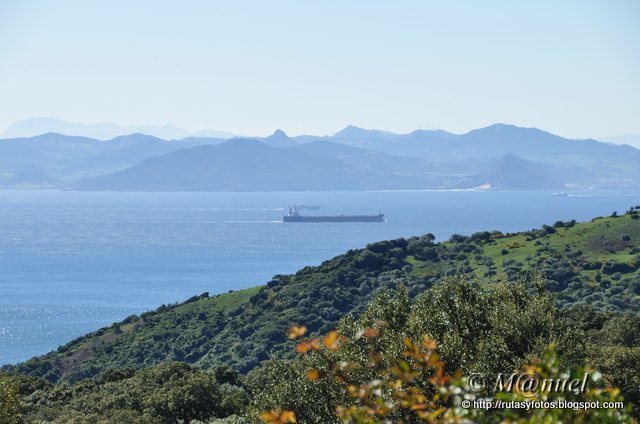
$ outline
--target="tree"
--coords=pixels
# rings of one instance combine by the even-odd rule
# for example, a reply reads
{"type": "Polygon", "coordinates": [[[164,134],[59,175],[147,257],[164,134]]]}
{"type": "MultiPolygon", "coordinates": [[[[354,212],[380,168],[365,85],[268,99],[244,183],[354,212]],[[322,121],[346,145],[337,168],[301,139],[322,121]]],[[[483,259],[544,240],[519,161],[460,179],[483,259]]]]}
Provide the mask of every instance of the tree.
{"type": "MultiPolygon", "coordinates": [[[[544,282],[540,277],[488,287],[458,276],[434,286],[416,300],[411,300],[404,289],[380,293],[358,319],[344,318],[336,329],[323,337],[305,338],[306,327],[292,326],[289,337],[301,340],[295,349],[301,356],[296,360],[274,361],[247,379],[255,381],[253,407],[268,422],[294,418],[297,422],[396,423],[432,422],[502,422],[506,419],[515,422],[632,422],[630,407],[614,409],[552,409],[493,411],[461,407],[462,400],[475,398],[525,401],[528,395],[517,391],[510,393],[476,393],[465,376],[480,372],[488,376],[520,369],[522,373],[533,372],[544,378],[558,378],[562,375],[578,377],[589,371],[596,378],[598,373],[581,365],[584,361],[584,334],[571,326],[556,307],[553,296],[544,290],[544,282]]],[[[540,400],[620,402],[622,398],[610,379],[593,378],[594,387],[583,393],[542,393],[540,400]]]]}
{"type": "Polygon", "coordinates": [[[18,424],[22,422],[20,411],[21,411],[21,403],[19,397],[17,384],[7,376],[0,374],[0,423],[5,424],[18,424]]]}

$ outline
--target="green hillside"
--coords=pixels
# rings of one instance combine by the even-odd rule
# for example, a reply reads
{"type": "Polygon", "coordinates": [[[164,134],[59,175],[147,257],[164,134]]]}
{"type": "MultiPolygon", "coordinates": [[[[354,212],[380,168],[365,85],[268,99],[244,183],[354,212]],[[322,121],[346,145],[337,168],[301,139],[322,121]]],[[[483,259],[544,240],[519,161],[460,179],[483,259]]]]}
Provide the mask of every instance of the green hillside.
{"type": "MultiPolygon", "coordinates": [[[[2,414],[16,418],[9,422],[98,423],[125,422],[135,423],[216,422],[255,422],[260,412],[287,409],[302,423],[338,422],[339,405],[354,405],[340,385],[322,376],[320,383],[308,377],[309,370],[325,367],[320,375],[329,376],[328,363],[355,363],[350,379],[365,386],[389,375],[384,368],[367,362],[380,353],[395,362],[407,338],[415,341],[426,335],[436,341],[445,372],[463,374],[509,372],[544,357],[551,367],[571,367],[574,373],[589,365],[604,375],[597,387],[618,387],[620,391],[601,392],[601,401],[623,395],[628,407],[624,410],[558,411],[563,421],[594,420],[601,422],[630,422],[629,414],[640,417],[636,407],[640,401],[640,208],[583,223],[563,222],[522,233],[479,232],[468,236],[454,235],[447,242],[435,243],[432,235],[379,242],[342,254],[316,267],[305,267],[293,275],[277,275],[264,286],[213,296],[204,293],[179,304],[165,305],[72,341],[56,351],[4,369],[0,376],[0,396],[5,404],[2,414]],[[296,357],[293,341],[287,339],[288,330],[292,324],[305,324],[308,336],[319,336],[337,328],[354,346],[334,354],[296,357]],[[377,336],[370,341],[375,356],[363,349],[362,333],[375,327],[377,336]]],[[[466,418],[479,422],[499,422],[505,416],[476,412],[466,418]]],[[[429,393],[429,373],[417,377],[429,393]]],[[[539,421],[544,410],[529,420],[539,421]]]]}
{"type": "Polygon", "coordinates": [[[538,270],[548,281],[548,289],[555,294],[559,306],[589,305],[606,313],[640,312],[640,214],[635,207],[623,215],[600,218],[585,223],[565,222],[521,233],[480,232],[469,236],[454,235],[448,242],[435,243],[431,235],[373,243],[363,249],[353,250],[329,260],[319,266],[303,268],[294,275],[278,275],[264,286],[211,297],[205,294],[176,305],[164,306],[140,316],[132,316],[121,322],[75,340],[51,353],[8,368],[12,372],[44,377],[52,382],[61,379],[72,381],[92,376],[112,367],[147,367],[166,361],[183,361],[207,368],[230,366],[242,373],[250,371],[269,358],[291,356],[291,345],[286,340],[286,330],[293,323],[306,323],[311,333],[330,331],[347,313],[359,314],[380,290],[404,286],[413,297],[447,276],[462,274],[475,277],[485,285],[516,278],[538,270]]]}

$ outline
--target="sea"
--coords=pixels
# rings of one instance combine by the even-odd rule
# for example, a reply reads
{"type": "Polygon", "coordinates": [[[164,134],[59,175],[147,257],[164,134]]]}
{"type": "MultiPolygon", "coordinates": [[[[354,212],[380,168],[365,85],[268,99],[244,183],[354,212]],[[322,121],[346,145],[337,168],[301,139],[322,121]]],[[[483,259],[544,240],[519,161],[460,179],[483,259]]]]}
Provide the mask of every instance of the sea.
{"type": "Polygon", "coordinates": [[[0,191],[0,364],[16,363],[53,350],[76,337],[123,319],[132,314],[137,314],[205,292],[216,294],[264,284],[275,274],[292,273],[304,266],[314,265],[353,248],[361,248],[374,241],[432,233],[441,241],[455,233],[466,234],[484,230],[518,231],[531,229],[560,220],[589,220],[593,217],[625,212],[631,205],[640,205],[640,190],[603,190],[569,191],[566,196],[552,196],[553,192],[438,191],[280,192],[213,192],[147,193],[85,192],[35,190],[31,191],[0,191]],[[385,213],[386,223],[281,223],[287,207],[295,203],[322,208],[302,210],[303,214],[344,214],[385,213]]]}

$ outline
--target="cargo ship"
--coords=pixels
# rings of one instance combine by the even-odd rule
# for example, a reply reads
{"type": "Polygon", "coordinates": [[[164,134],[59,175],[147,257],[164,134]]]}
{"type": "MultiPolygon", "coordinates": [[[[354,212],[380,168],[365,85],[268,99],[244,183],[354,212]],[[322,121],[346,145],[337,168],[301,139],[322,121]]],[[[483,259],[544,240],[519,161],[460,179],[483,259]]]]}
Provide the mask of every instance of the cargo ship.
{"type": "Polygon", "coordinates": [[[300,215],[300,207],[296,206],[290,206],[289,209],[288,215],[283,216],[283,222],[297,222],[304,223],[327,222],[384,222],[384,214],[380,213],[373,215],[320,215],[316,216],[304,215],[300,215]]]}

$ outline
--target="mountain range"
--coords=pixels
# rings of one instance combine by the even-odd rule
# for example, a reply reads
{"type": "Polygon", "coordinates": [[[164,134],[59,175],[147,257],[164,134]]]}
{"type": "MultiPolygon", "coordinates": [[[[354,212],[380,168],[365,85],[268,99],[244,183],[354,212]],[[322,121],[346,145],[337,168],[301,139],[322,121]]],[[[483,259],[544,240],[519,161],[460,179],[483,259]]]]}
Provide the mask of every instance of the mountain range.
{"type": "Polygon", "coordinates": [[[111,123],[94,123],[90,124],[70,122],[55,118],[33,117],[12,123],[4,132],[0,133],[0,139],[31,137],[51,132],[88,137],[100,140],[108,140],[120,136],[135,133],[143,133],[166,139],[178,139],[190,136],[201,137],[212,137],[229,138],[235,135],[228,132],[212,130],[202,130],[195,132],[191,132],[173,125],[166,125],[122,126],[111,123]]]}
{"type": "Polygon", "coordinates": [[[332,136],[289,136],[279,129],[267,137],[203,137],[191,136],[168,140],[145,134],[135,133],[106,140],[52,133],[31,137],[0,140],[0,188],[55,188],[81,190],[144,191],[246,191],[420,189],[473,189],[520,190],[606,187],[623,188],[640,187],[640,151],[630,146],[606,143],[591,139],[583,140],[567,139],[538,129],[495,124],[460,135],[440,130],[418,130],[408,134],[398,134],[349,126],[332,136]]]}

